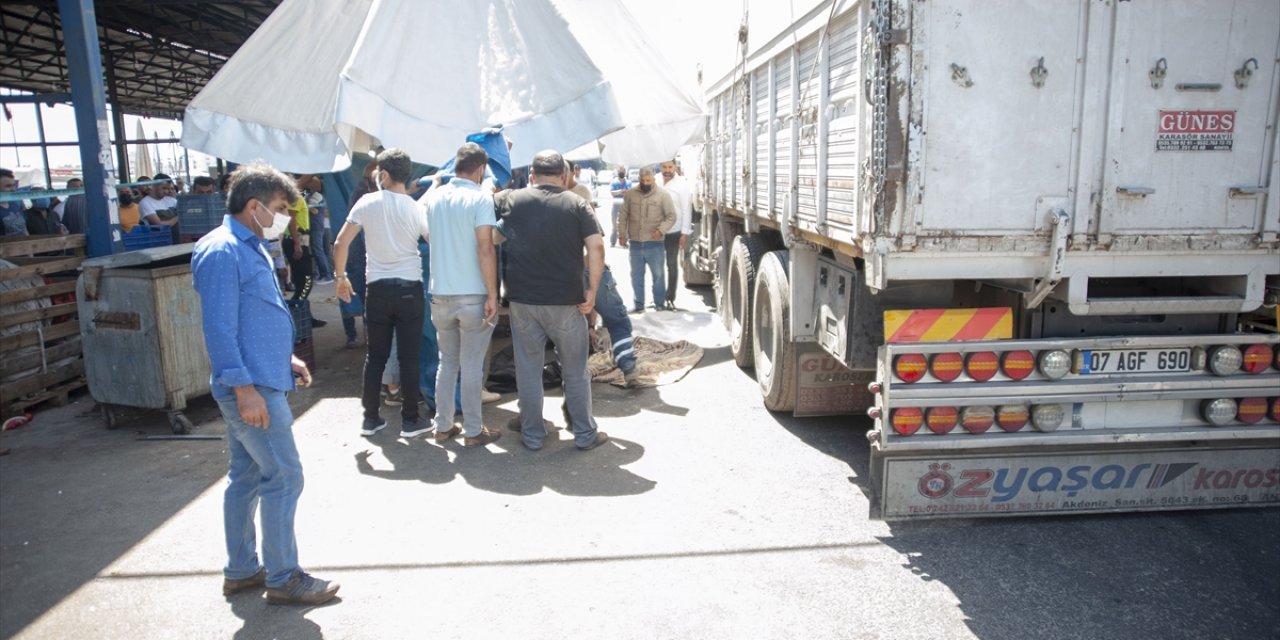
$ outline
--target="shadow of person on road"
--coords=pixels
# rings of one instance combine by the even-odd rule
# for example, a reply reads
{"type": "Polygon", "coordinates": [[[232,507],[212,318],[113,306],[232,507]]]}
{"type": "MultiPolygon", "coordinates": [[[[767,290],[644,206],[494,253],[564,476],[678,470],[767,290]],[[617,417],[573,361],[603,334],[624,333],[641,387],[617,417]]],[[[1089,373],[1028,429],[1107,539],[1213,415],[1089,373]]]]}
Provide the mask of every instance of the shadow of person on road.
{"type": "Polygon", "coordinates": [[[354,454],[357,469],[361,474],[388,480],[424,482],[430,484],[444,484],[453,480],[456,473],[449,463],[447,454],[431,440],[434,432],[410,439],[400,437],[395,427],[390,426],[366,440],[369,445],[379,449],[383,458],[392,465],[390,469],[375,468],[369,460],[373,453],[372,448],[366,448],[354,454]]]}
{"type": "MultiPolygon", "coordinates": [[[[277,605],[268,604],[261,589],[257,589],[227,597],[234,614],[243,621],[243,626],[232,636],[237,640],[258,640],[264,638],[288,638],[298,640],[321,640],[324,636],[321,627],[316,623],[306,618],[306,614],[316,607],[277,605]]],[[[341,602],[341,598],[337,597],[321,606],[326,607],[335,605],[341,602]]]]}

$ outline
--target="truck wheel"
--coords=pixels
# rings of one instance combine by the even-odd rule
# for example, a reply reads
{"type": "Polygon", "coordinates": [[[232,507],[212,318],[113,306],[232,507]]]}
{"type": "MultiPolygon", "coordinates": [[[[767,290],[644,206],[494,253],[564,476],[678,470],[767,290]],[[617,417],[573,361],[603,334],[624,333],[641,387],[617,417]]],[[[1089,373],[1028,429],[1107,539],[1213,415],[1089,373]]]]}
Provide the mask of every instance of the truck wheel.
{"type": "Polygon", "coordinates": [[[768,253],[761,260],[755,281],[753,312],[753,353],[755,372],[765,407],[771,411],[786,412],[794,410],[796,401],[796,385],[795,358],[790,323],[789,251],[782,250],[768,253]]]}
{"type": "Polygon", "coordinates": [[[752,366],[753,362],[752,343],[752,323],[751,314],[756,272],[765,247],[759,238],[752,234],[743,234],[734,238],[732,248],[725,292],[732,354],[737,365],[744,368],[752,366]]]}

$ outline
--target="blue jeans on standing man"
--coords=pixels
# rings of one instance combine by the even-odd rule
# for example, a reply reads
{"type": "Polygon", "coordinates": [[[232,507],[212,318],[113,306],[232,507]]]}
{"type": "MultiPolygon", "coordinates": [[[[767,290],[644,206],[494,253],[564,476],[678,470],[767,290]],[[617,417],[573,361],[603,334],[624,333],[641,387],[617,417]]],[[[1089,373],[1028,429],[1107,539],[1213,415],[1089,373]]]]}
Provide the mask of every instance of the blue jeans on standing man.
{"type": "Polygon", "coordinates": [[[264,429],[246,425],[241,418],[235,397],[217,401],[226,423],[229,455],[228,484],[224,493],[224,523],[228,563],[224,570],[225,577],[234,581],[251,577],[264,565],[267,571],[267,587],[282,587],[299,567],[294,526],[297,503],[304,484],[303,471],[292,432],[293,417],[284,391],[257,386],[269,413],[269,427],[264,429]],[[261,502],[262,562],[258,558],[254,518],[261,502]]]}
{"type": "Polygon", "coordinates": [[[656,308],[660,308],[664,304],[666,287],[665,276],[665,253],[663,240],[649,241],[640,241],[630,240],[629,245],[631,273],[634,301],[633,309],[642,310],[645,305],[644,282],[646,265],[649,271],[652,282],[652,297],[656,308]]]}

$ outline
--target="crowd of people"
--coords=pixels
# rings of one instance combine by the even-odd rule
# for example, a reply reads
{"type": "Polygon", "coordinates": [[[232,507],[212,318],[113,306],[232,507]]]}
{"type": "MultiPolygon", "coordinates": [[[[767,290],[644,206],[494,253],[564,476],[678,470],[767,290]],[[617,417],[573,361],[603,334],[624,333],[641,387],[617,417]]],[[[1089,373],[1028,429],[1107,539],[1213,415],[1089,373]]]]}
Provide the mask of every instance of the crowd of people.
{"type": "MultiPolygon", "coordinates": [[[[362,418],[358,434],[371,438],[387,427],[382,405],[399,405],[401,438],[431,434],[439,444],[460,436],[464,447],[482,447],[500,439],[503,433],[483,424],[484,380],[491,338],[505,307],[512,337],[519,416],[508,425],[531,452],[542,449],[548,436],[543,418],[543,373],[548,343],[552,343],[564,385],[565,415],[577,449],[588,452],[610,440],[594,420],[588,363],[595,323],[602,322],[610,337],[611,352],[629,387],[638,384],[630,318],[605,261],[604,234],[590,187],[576,182],[581,170],[550,149],[539,153],[505,190],[494,186],[485,149],[470,141],[456,151],[450,176],[429,181],[421,197],[410,157],[400,149],[386,149],[370,162],[333,244],[333,274],[349,345],[357,345],[356,319],[365,321],[366,351],[360,389],[362,418]]],[[[279,253],[295,271],[291,279],[296,299],[310,291],[311,260],[319,258],[307,193],[317,191],[313,176],[289,176],[258,162],[237,168],[225,190],[229,214],[222,225],[198,241],[192,260],[194,284],[200,296],[215,399],[228,424],[230,469],[224,504],[228,562],[224,570],[224,594],[265,587],[270,603],[315,604],[334,598],[339,585],[307,574],[299,566],[293,529],[294,513],[303,482],[286,394],[310,383],[311,371],[292,351],[293,327],[272,244],[283,239],[279,253]],[[261,501],[263,551],[259,557],[253,513],[261,501]]],[[[676,256],[666,257],[668,241],[679,249],[688,239],[688,198],[671,162],[662,163],[666,189],[656,184],[652,167],[641,168],[637,186],[612,189],[618,201],[612,222],[622,246],[630,246],[636,310],[644,310],[644,267],[652,273],[654,308],[673,308],[676,256]]]]}

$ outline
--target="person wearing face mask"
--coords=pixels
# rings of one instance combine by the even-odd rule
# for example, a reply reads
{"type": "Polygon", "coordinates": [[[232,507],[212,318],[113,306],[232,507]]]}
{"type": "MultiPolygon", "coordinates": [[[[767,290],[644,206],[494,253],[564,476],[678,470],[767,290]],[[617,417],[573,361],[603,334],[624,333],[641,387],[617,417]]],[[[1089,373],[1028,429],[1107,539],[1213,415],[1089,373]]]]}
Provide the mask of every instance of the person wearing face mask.
{"type": "Polygon", "coordinates": [[[227,424],[229,471],[224,497],[224,529],[228,560],[224,570],[223,595],[265,587],[268,603],[316,605],[335,597],[339,584],[315,578],[301,569],[297,556],[294,517],[305,479],[292,430],[293,418],[286,395],[299,383],[308,387],[312,378],[306,364],[292,354],[295,328],[275,280],[264,240],[279,236],[288,225],[287,203],[299,197],[295,187],[285,175],[265,164],[255,163],[238,168],[231,181],[224,222],[198,241],[191,259],[194,285],[201,301],[202,326],[211,369],[211,391],[227,424]],[[259,557],[254,517],[261,508],[262,551],[259,557]]]}
{"type": "MultiPolygon", "coordinates": [[[[122,230],[127,233],[140,223],[140,206],[134,199],[132,190],[128,188],[118,188],[119,210],[119,217],[122,230]]],[[[82,233],[85,231],[72,231],[72,233],[82,233]]]]}
{"type": "Polygon", "coordinates": [[[644,284],[646,266],[649,271],[652,282],[652,294],[655,309],[661,309],[665,303],[666,296],[664,236],[675,226],[677,219],[675,207],[669,193],[655,184],[654,170],[650,165],[639,169],[638,185],[625,193],[618,218],[619,244],[623,247],[629,246],[632,284],[634,300],[632,313],[643,313],[645,308],[645,297],[644,284]]]}
{"type": "Polygon", "coordinates": [[[337,296],[346,303],[352,299],[353,289],[346,271],[349,245],[357,234],[363,234],[366,247],[366,288],[364,301],[368,343],[363,375],[362,402],[364,418],[360,433],[368,438],[387,426],[380,414],[382,377],[389,357],[394,335],[400,372],[402,437],[409,438],[427,433],[434,429],[432,422],[419,415],[419,354],[425,310],[422,264],[418,243],[420,237],[429,240],[426,211],[405,192],[412,172],[412,162],[405,151],[393,148],[381,152],[376,158],[375,183],[379,190],[362,197],[351,210],[335,242],[334,255],[337,296]]]}

